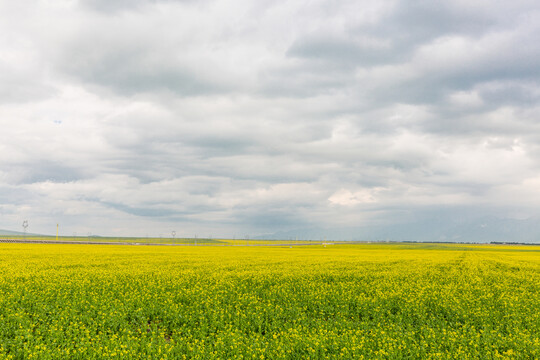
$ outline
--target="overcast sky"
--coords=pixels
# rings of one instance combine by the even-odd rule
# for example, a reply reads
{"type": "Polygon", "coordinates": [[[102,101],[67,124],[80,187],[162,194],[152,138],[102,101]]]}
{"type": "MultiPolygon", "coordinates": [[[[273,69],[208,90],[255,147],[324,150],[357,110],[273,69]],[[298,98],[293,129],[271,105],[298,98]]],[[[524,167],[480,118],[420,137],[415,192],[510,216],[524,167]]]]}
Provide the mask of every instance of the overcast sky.
{"type": "Polygon", "coordinates": [[[29,232],[54,234],[58,222],[61,234],[168,236],[173,229],[180,236],[242,236],[313,227],[330,228],[417,221],[438,211],[517,218],[539,217],[540,197],[540,5],[537,0],[490,1],[460,0],[447,1],[387,0],[316,1],[74,0],[0,1],[0,229],[21,230],[22,220],[29,220],[29,232]]]}

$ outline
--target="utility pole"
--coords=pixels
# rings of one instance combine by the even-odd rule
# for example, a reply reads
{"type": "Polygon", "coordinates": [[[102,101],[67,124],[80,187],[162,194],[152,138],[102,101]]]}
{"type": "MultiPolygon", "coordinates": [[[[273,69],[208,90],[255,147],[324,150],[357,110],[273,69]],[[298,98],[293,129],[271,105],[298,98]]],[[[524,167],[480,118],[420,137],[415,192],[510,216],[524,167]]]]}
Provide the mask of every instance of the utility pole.
{"type": "Polygon", "coordinates": [[[23,240],[26,240],[26,230],[28,226],[28,221],[26,220],[24,220],[22,226],[24,230],[23,232],[24,236],[23,234],[23,240]]]}

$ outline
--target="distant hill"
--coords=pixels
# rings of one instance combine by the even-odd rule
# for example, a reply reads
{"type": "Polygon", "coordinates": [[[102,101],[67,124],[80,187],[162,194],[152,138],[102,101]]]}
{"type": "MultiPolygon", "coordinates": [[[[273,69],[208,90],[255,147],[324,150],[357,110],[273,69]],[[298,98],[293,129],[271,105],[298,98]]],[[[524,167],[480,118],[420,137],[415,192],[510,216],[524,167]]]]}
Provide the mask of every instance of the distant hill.
{"type": "MultiPolygon", "coordinates": [[[[4,230],[0,229],[0,236],[21,236],[25,234],[22,232],[12,231],[8,230],[4,230]]],[[[26,235],[39,235],[41,234],[26,233],[26,235]]]]}
{"type": "Polygon", "coordinates": [[[21,232],[12,231],[4,230],[0,229],[0,235],[23,235],[23,233],[21,232]]]}

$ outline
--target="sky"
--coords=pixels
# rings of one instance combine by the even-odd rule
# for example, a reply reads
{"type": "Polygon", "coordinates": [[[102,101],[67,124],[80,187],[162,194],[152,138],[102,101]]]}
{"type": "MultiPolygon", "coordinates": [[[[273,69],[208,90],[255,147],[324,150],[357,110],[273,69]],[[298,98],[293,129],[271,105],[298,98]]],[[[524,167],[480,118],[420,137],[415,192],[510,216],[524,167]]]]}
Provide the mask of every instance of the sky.
{"type": "Polygon", "coordinates": [[[244,237],[307,228],[332,229],[417,222],[439,213],[446,217],[477,216],[524,219],[540,217],[540,3],[536,0],[495,1],[343,0],[284,1],[206,0],[62,0],[18,1],[0,0],[0,229],[22,230],[22,221],[29,220],[28,232],[54,234],[58,223],[62,235],[167,236],[174,230],[178,237],[244,237]]]}

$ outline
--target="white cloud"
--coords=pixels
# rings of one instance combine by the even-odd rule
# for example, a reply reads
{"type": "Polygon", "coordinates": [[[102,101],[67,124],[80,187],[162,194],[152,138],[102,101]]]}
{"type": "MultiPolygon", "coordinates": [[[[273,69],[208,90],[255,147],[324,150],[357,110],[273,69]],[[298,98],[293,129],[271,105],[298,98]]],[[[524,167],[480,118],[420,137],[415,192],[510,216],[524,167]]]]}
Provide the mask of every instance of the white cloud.
{"type": "Polygon", "coordinates": [[[333,204],[348,206],[362,204],[366,204],[373,203],[377,202],[376,195],[382,188],[377,188],[373,189],[364,189],[357,191],[352,192],[349,190],[341,189],[333,194],[327,199],[333,204]]]}

